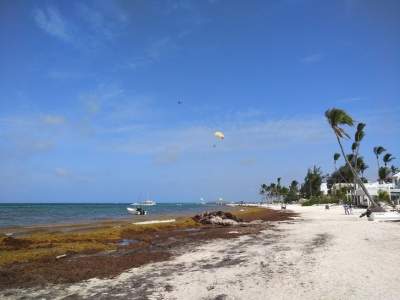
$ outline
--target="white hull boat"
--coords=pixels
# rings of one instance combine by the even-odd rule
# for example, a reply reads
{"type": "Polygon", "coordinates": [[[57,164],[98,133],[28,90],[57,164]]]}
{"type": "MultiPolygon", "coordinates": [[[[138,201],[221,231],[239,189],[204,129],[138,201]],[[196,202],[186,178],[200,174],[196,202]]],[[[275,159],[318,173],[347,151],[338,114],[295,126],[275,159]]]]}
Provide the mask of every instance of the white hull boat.
{"type": "Polygon", "coordinates": [[[128,213],[136,215],[147,215],[147,211],[143,209],[139,208],[131,207],[127,207],[127,209],[128,213]]]}
{"type": "Polygon", "coordinates": [[[395,211],[390,211],[392,212],[372,212],[370,216],[369,215],[368,220],[373,221],[400,221],[400,213],[395,211]]]}
{"type": "Polygon", "coordinates": [[[134,203],[130,205],[135,205],[148,206],[152,206],[156,205],[156,202],[152,200],[145,200],[145,201],[137,203],[134,203]]]}

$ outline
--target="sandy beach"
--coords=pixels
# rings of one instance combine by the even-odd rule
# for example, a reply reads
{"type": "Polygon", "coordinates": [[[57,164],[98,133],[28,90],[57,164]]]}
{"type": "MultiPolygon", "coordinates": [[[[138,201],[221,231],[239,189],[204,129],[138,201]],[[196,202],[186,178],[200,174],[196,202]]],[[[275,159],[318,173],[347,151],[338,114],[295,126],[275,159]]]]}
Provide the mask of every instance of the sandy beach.
{"type": "Polygon", "coordinates": [[[129,270],[113,278],[107,279],[93,279],[73,284],[51,285],[45,288],[40,288],[3,290],[0,295],[4,299],[20,299],[24,298],[51,299],[107,299],[111,298],[130,299],[397,299],[400,292],[398,281],[400,274],[400,262],[398,256],[400,241],[399,223],[373,222],[358,218],[360,210],[355,210],[353,215],[345,216],[342,207],[332,207],[329,211],[321,207],[311,207],[289,206],[292,211],[299,213],[299,217],[289,221],[278,221],[276,226],[271,227],[256,234],[243,235],[233,239],[218,239],[199,244],[192,244],[176,251],[175,255],[169,260],[150,264],[129,270]]]}

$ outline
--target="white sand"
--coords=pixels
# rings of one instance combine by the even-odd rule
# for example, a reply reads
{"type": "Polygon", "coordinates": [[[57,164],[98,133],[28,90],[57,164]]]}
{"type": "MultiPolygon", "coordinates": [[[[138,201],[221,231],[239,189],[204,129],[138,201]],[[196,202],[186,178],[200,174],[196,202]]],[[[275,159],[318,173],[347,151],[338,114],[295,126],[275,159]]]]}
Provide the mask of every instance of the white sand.
{"type": "Polygon", "coordinates": [[[68,286],[53,286],[44,290],[14,291],[12,298],[24,295],[29,297],[42,296],[47,299],[56,299],[71,295],[77,298],[158,299],[328,299],[400,299],[400,223],[372,222],[358,218],[359,210],[352,216],[345,216],[342,208],[338,207],[325,211],[323,207],[300,207],[287,206],[302,215],[297,221],[282,222],[273,230],[267,230],[257,235],[240,237],[236,239],[213,241],[200,246],[185,249],[186,253],[178,255],[171,261],[152,264],[126,272],[113,279],[103,280],[95,279],[85,282],[68,286]]]}

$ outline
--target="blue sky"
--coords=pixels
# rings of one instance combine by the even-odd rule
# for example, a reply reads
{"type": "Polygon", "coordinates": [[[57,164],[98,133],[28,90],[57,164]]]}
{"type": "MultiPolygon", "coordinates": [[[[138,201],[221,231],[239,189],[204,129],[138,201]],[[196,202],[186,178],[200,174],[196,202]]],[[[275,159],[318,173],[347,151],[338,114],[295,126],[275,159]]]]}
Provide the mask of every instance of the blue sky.
{"type": "Polygon", "coordinates": [[[325,109],[336,106],[345,109],[357,120],[367,122],[365,141],[361,151],[370,167],[367,174],[370,179],[376,178],[376,164],[371,148],[381,144],[399,159],[394,163],[400,166],[400,3],[396,1],[320,1],[296,0],[274,1],[175,1],[166,1],[0,1],[0,14],[0,202],[130,202],[148,194],[158,201],[198,201],[201,196],[210,201],[222,196],[228,200],[255,200],[259,184],[281,177],[286,184],[293,179],[303,180],[307,168],[316,164],[328,173],[333,169],[332,154],[339,150],[323,116],[325,109]],[[213,135],[214,130],[222,130],[227,138],[222,142],[216,142],[213,135]]]}

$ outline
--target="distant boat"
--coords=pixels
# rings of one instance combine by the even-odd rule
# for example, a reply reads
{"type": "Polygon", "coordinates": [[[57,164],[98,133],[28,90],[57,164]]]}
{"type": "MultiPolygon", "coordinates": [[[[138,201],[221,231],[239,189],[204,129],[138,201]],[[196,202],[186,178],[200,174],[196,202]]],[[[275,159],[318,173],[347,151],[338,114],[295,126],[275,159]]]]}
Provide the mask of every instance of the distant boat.
{"type": "Polygon", "coordinates": [[[127,209],[128,213],[136,215],[147,215],[148,213],[147,211],[140,207],[139,208],[133,207],[127,207],[127,209]]]}
{"type": "Polygon", "coordinates": [[[157,204],[155,201],[151,200],[144,200],[144,201],[137,203],[130,204],[133,205],[149,206],[153,206],[157,204]]]}

